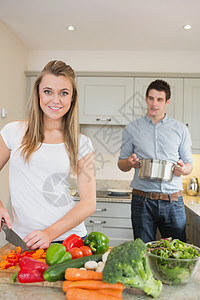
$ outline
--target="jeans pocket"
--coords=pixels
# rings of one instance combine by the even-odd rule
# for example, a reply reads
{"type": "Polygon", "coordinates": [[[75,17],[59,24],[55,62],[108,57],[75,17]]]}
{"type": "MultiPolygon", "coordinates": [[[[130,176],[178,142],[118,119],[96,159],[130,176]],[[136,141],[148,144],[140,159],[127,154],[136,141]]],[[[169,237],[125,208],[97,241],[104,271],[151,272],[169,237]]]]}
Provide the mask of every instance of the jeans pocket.
{"type": "Polygon", "coordinates": [[[182,208],[183,206],[184,208],[184,205],[183,196],[179,196],[178,199],[178,201],[174,201],[173,204],[174,202],[174,206],[182,208]]]}
{"type": "Polygon", "coordinates": [[[143,205],[144,199],[144,197],[137,195],[133,194],[132,197],[132,205],[139,206],[143,205]]]}

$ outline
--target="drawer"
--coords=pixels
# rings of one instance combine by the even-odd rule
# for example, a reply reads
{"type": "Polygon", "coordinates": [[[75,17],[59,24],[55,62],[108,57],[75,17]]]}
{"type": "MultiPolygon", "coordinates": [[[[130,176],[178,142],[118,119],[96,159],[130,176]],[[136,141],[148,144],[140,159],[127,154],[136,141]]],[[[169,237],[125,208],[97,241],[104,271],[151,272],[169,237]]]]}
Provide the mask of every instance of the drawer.
{"type": "MultiPolygon", "coordinates": [[[[111,202],[103,202],[97,201],[96,204],[96,209],[92,216],[106,217],[121,218],[131,218],[131,204],[122,202],[121,203],[111,202]]],[[[78,201],[77,199],[75,202],[78,201]]]]}
{"type": "Polygon", "coordinates": [[[112,247],[116,246],[127,241],[131,241],[134,239],[133,236],[133,231],[131,226],[131,222],[126,222],[129,220],[125,219],[121,219],[115,220],[115,222],[112,221],[115,219],[107,218],[98,218],[92,217],[94,218],[87,218],[85,222],[85,223],[88,233],[95,231],[97,231],[105,234],[109,239],[109,246],[112,247]],[[93,221],[97,221],[98,222],[93,222],[93,221]]]}
{"type": "Polygon", "coordinates": [[[86,226],[93,225],[100,225],[104,227],[108,227],[123,228],[125,229],[132,228],[132,226],[131,219],[122,219],[124,218],[118,219],[114,218],[98,217],[94,217],[93,215],[89,217],[85,220],[85,222],[86,226]]]}

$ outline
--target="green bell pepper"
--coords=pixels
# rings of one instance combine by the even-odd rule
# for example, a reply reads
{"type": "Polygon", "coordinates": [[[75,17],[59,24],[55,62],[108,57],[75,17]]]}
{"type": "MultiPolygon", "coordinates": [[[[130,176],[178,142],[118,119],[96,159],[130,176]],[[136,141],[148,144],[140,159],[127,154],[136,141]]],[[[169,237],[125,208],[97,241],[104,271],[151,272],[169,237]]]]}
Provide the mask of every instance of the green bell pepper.
{"type": "Polygon", "coordinates": [[[72,257],[70,253],[66,251],[66,247],[63,245],[58,243],[54,243],[47,249],[46,254],[46,262],[49,266],[52,265],[59,263],[62,263],[67,261],[71,259],[72,259],[72,257]]]}
{"type": "Polygon", "coordinates": [[[84,245],[89,246],[91,249],[93,253],[97,254],[101,253],[102,254],[106,252],[108,250],[109,246],[109,240],[107,236],[102,233],[98,232],[92,232],[85,238],[84,243],[84,245]]]}

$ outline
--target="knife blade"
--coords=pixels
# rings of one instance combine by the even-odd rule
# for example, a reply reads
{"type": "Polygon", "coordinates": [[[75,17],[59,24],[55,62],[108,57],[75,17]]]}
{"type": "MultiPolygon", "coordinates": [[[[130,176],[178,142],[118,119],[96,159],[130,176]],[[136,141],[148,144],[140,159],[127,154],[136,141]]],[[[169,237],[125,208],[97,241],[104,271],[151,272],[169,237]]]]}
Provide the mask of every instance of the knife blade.
{"type": "Polygon", "coordinates": [[[6,224],[3,219],[1,222],[1,229],[5,232],[6,236],[6,239],[7,241],[15,246],[19,246],[23,249],[21,250],[27,250],[29,249],[26,245],[25,243],[18,234],[16,234],[13,230],[8,228],[7,224],[6,224]]]}

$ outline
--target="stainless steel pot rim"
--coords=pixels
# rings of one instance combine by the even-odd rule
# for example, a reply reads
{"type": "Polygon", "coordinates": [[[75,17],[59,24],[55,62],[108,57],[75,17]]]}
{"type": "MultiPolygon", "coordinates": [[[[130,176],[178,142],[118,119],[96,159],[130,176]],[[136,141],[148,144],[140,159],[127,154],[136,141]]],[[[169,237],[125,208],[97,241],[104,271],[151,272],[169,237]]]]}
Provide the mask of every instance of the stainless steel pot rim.
{"type": "Polygon", "coordinates": [[[171,164],[174,165],[174,163],[170,161],[157,159],[145,158],[143,158],[138,161],[141,163],[144,161],[154,162],[159,163],[171,164]]]}

